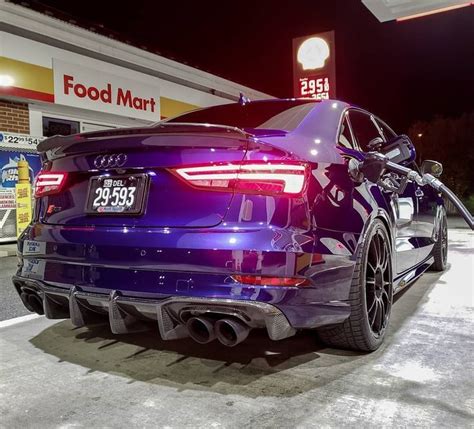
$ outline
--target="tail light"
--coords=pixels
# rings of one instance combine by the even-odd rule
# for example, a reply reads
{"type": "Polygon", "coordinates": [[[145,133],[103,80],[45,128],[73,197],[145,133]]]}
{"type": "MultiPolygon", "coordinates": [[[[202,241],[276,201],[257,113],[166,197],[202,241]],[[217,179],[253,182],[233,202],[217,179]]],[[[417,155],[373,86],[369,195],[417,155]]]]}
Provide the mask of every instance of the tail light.
{"type": "Polygon", "coordinates": [[[309,279],[294,277],[275,277],[271,276],[251,275],[233,275],[232,278],[237,282],[243,284],[261,286],[273,286],[296,287],[301,287],[310,285],[309,279]]]}
{"type": "Polygon", "coordinates": [[[36,178],[35,185],[35,189],[34,194],[35,198],[39,198],[44,196],[58,193],[62,191],[66,182],[67,178],[67,173],[63,172],[49,172],[41,171],[36,178]]]}
{"type": "Polygon", "coordinates": [[[309,172],[308,167],[304,164],[294,162],[278,163],[261,163],[245,161],[246,162],[217,165],[204,165],[180,168],[173,170],[177,175],[189,184],[198,188],[203,188],[213,190],[230,191],[235,190],[239,192],[269,195],[278,195],[299,196],[304,190],[309,172]]]}

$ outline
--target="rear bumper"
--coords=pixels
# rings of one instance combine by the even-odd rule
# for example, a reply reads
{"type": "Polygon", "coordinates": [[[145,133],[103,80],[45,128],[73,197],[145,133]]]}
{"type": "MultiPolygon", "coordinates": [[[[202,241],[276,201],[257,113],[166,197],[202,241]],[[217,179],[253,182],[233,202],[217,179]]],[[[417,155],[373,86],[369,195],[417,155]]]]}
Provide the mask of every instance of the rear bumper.
{"type": "MultiPolygon", "coordinates": [[[[115,290],[118,302],[125,300],[143,303],[129,311],[139,317],[156,320],[154,308],[150,311],[145,308],[155,306],[164,300],[183,301],[195,300],[208,306],[215,302],[225,302],[229,307],[272,308],[283,314],[292,329],[308,329],[341,322],[351,314],[348,299],[354,264],[351,249],[358,238],[333,231],[318,231],[316,237],[285,229],[266,228],[239,230],[234,228],[184,229],[85,228],[50,226],[35,224],[27,228],[19,243],[20,265],[15,280],[16,284],[29,284],[39,290],[49,289],[46,295],[69,296],[71,291],[80,296],[96,297],[96,302],[108,302],[115,290]],[[305,277],[311,284],[305,287],[258,286],[237,283],[232,277],[233,273],[285,277],[305,277]]],[[[257,319],[259,327],[267,326],[258,314],[250,312],[250,323],[257,319]]],[[[93,311],[108,313],[108,304],[94,306],[93,311]]]]}

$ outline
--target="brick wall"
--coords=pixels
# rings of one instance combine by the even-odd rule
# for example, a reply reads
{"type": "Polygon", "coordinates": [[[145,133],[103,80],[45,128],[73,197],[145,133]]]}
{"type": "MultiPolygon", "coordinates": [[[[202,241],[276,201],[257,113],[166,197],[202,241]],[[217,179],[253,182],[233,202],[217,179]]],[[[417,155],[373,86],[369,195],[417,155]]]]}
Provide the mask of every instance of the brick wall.
{"type": "Polygon", "coordinates": [[[29,109],[27,103],[14,102],[0,99],[0,131],[13,132],[23,134],[29,134],[29,109]]]}

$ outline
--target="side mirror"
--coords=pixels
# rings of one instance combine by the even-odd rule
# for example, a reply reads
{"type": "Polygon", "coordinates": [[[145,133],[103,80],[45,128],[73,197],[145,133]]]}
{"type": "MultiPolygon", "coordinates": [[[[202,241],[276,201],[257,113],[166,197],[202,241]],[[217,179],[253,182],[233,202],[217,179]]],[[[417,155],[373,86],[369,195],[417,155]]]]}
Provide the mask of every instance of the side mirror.
{"type": "Polygon", "coordinates": [[[426,173],[430,174],[435,177],[440,177],[443,171],[443,167],[442,164],[436,161],[432,160],[424,160],[421,166],[421,170],[422,174],[426,174],[426,173]]]}

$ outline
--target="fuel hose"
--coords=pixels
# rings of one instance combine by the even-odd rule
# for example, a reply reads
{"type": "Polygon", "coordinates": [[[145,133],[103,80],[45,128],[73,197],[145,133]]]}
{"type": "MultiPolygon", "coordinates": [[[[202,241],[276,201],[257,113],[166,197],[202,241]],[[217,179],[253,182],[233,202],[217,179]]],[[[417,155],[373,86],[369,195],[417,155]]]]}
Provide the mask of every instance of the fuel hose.
{"type": "Polygon", "coordinates": [[[387,161],[385,167],[386,170],[392,171],[400,175],[408,177],[408,179],[413,181],[420,185],[420,186],[429,185],[446,197],[450,201],[451,201],[471,229],[474,230],[474,218],[458,197],[450,189],[434,176],[430,174],[421,175],[416,171],[389,161],[387,161]]]}

